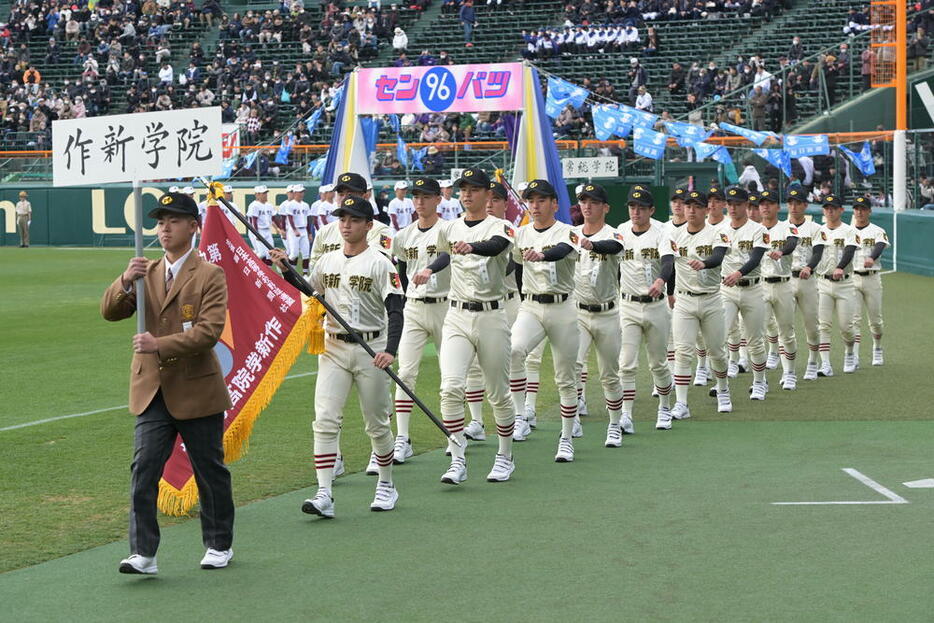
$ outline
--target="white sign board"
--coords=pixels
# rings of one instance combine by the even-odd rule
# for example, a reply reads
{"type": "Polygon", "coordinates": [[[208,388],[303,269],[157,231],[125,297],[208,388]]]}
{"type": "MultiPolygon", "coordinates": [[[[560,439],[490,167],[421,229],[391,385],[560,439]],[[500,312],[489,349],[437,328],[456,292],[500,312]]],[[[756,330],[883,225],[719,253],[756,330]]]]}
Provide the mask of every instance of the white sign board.
{"type": "Polygon", "coordinates": [[[563,178],[609,178],[618,177],[618,161],[616,157],[591,157],[587,158],[561,158],[563,178]]]}
{"type": "Polygon", "coordinates": [[[186,178],[217,175],[222,170],[222,128],[220,107],[211,107],[159,112],[118,115],[54,121],[52,126],[53,186],[71,186],[117,182],[186,178]]]}

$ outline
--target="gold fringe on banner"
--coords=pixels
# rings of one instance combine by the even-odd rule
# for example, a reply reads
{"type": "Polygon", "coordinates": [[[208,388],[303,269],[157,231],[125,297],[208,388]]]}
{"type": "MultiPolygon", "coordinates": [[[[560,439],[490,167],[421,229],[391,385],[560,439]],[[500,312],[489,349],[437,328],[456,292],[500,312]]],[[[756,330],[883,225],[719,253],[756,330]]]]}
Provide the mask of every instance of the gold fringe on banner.
{"type": "MultiPolygon", "coordinates": [[[[260,382],[233,422],[224,433],[225,463],[231,463],[242,457],[248,449],[249,440],[255,421],[271,400],[281,383],[299,355],[306,342],[314,320],[312,307],[305,308],[260,382]]],[[[180,491],[163,479],[160,479],[157,504],[160,511],[169,516],[182,516],[187,515],[198,499],[197,485],[192,475],[180,491]]]]}
{"type": "Polygon", "coordinates": [[[309,324],[308,347],[307,352],[314,355],[319,355],[325,352],[325,335],[324,324],[326,311],[322,304],[316,299],[312,297],[308,298],[303,296],[305,303],[307,312],[311,314],[311,321],[309,324]]]}

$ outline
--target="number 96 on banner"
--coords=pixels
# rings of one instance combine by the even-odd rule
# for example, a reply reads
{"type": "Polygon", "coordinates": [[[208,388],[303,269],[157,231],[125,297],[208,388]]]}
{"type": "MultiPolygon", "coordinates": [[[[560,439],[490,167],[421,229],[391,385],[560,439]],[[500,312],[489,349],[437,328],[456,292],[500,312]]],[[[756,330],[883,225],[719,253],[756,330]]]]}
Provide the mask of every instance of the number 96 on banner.
{"type": "Polygon", "coordinates": [[[448,109],[455,98],[456,92],[455,80],[451,72],[443,67],[432,67],[425,75],[421,82],[419,94],[424,105],[430,110],[436,112],[448,109]]]}

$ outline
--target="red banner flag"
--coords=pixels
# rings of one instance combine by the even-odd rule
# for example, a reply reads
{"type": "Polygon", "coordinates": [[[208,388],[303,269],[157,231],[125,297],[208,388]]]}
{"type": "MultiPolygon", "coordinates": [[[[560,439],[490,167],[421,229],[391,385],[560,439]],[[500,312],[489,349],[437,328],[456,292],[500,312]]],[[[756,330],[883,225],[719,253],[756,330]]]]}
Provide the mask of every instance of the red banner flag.
{"type": "Polygon", "coordinates": [[[495,173],[497,180],[502,183],[507,192],[505,219],[511,222],[516,226],[520,226],[528,223],[528,215],[519,195],[508,182],[503,174],[502,169],[497,169],[495,173]]]}
{"type": "MultiPolygon", "coordinates": [[[[228,291],[228,307],[225,327],[215,348],[233,405],[224,418],[224,445],[226,462],[236,461],[246,450],[254,422],[269,402],[308,339],[311,315],[304,313],[300,294],[260,260],[217,206],[210,206],[206,215],[198,251],[204,260],[220,266],[224,269],[228,291]]],[[[191,465],[179,436],[159,484],[158,507],[167,515],[185,515],[199,498],[191,465]]]]}

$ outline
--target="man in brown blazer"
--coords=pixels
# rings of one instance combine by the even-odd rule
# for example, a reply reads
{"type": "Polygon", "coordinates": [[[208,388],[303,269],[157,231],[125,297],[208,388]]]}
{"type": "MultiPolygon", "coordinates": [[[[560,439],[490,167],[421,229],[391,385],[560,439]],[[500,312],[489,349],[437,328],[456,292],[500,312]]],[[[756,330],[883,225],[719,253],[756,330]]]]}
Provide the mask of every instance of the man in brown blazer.
{"type": "Polygon", "coordinates": [[[145,286],[146,332],[133,336],[134,354],[130,370],[130,411],[136,416],[134,457],[132,468],[129,538],[131,555],[120,563],[120,573],[156,574],[156,553],[160,536],[156,513],[159,480],[179,433],[193,467],[200,498],[203,541],[207,551],[200,564],[203,569],[222,568],[230,562],[234,511],[230,474],[223,461],[223,433],[224,411],[232,406],[221,370],[213,349],[224,328],[227,308],[227,288],[222,268],[203,261],[190,244],[198,226],[198,209],[192,198],[178,192],[164,195],[149,216],[158,220],[157,233],[166,255],[157,262],[138,257],[131,259],[125,272],[113,282],[103,295],[100,312],[106,320],[117,321],[131,317],[136,311],[136,280],[142,276],[145,286]]]}

